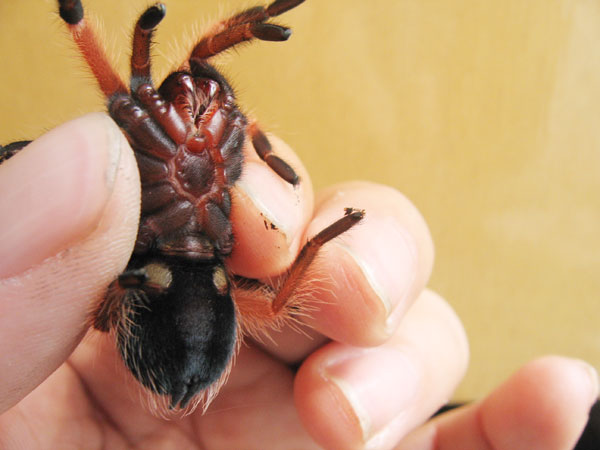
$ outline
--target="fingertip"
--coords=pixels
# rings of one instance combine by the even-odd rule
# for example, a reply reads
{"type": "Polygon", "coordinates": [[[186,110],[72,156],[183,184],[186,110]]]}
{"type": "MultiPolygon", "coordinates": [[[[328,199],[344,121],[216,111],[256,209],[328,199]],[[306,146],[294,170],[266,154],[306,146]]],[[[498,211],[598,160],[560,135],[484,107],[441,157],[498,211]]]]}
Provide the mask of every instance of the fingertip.
{"type": "Polygon", "coordinates": [[[556,356],[546,356],[528,363],[488,397],[482,404],[480,408],[481,425],[489,441],[498,449],[525,449],[534,448],[555,449],[572,448],[583,430],[591,407],[598,397],[598,376],[596,371],[586,363],[579,360],[556,356]]]}
{"type": "Polygon", "coordinates": [[[504,450],[528,450],[532,449],[559,450],[574,447],[587,422],[590,409],[598,397],[598,376],[596,370],[583,361],[557,356],[546,356],[527,363],[482,401],[444,413],[414,431],[402,441],[398,449],[435,448],[440,450],[460,448],[470,448],[504,450]]]}

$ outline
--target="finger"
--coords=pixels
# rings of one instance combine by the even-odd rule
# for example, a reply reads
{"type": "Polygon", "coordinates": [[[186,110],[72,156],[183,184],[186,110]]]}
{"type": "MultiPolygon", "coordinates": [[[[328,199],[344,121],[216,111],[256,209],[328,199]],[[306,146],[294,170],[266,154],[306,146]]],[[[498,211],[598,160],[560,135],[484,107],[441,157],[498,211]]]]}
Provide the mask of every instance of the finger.
{"type": "Polygon", "coordinates": [[[528,363],[483,401],[443,415],[411,433],[398,449],[435,449],[439,450],[469,448],[497,450],[543,449],[547,450],[573,448],[586,423],[590,409],[598,395],[598,376],[594,369],[580,361],[551,355],[528,363]]]}
{"type": "Polygon", "coordinates": [[[127,263],[136,236],[139,211],[140,184],[134,156],[120,130],[105,114],[91,114],[63,125],[41,137],[0,167],[0,250],[3,256],[0,298],[2,313],[0,317],[0,348],[5,364],[1,383],[0,410],[5,410],[29,392],[61,364],[75,347],[85,330],[86,320],[91,303],[103,296],[106,286],[127,263]]]}
{"type": "Polygon", "coordinates": [[[390,448],[414,427],[423,422],[446,402],[465,372],[468,360],[468,345],[465,333],[456,315],[442,299],[430,291],[425,291],[407,312],[397,331],[389,341],[379,347],[358,348],[332,342],[311,355],[300,368],[295,381],[295,399],[301,420],[314,439],[325,448],[390,448]]]}
{"type": "Polygon", "coordinates": [[[311,272],[322,279],[316,283],[316,290],[320,295],[318,308],[309,322],[316,329],[334,340],[360,346],[380,344],[389,338],[395,331],[407,310],[424,289],[431,273],[433,262],[433,244],[427,225],[418,211],[410,201],[396,190],[386,186],[363,182],[353,182],[335,186],[321,194],[314,217],[307,231],[308,236],[315,234],[341,216],[346,207],[365,209],[366,215],[361,223],[324,246],[318,258],[311,268],[311,272]]]}
{"type": "Polygon", "coordinates": [[[311,217],[313,206],[313,195],[311,182],[306,170],[294,152],[281,140],[273,136],[268,136],[276,154],[290,164],[299,176],[301,181],[299,185],[295,187],[284,181],[259,158],[249,142],[244,149],[245,162],[241,178],[232,190],[232,208],[231,217],[235,239],[234,251],[227,263],[230,271],[249,278],[262,278],[276,275],[287,269],[295,258],[302,243],[303,232],[311,217]]]}

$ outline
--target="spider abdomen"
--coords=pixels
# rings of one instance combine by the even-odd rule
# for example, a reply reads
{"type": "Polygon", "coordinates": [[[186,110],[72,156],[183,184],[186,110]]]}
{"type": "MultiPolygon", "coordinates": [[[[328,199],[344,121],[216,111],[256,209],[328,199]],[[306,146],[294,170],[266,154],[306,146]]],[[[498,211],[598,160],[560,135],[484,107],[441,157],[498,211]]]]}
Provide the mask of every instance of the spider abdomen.
{"type": "MultiPolygon", "coordinates": [[[[222,266],[203,263],[182,266],[175,261],[160,261],[149,264],[169,270],[170,276],[168,290],[159,295],[147,295],[141,290],[137,291],[138,299],[129,303],[126,319],[135,324],[125,333],[117,334],[118,347],[127,366],[142,384],[159,394],[168,394],[171,398],[171,409],[178,405],[183,409],[195,394],[219,380],[229,364],[234,349],[237,333],[235,311],[227,283],[213,282],[225,272],[222,266]]],[[[146,257],[139,261],[134,257],[130,262],[130,267],[149,266],[146,257]]]]}

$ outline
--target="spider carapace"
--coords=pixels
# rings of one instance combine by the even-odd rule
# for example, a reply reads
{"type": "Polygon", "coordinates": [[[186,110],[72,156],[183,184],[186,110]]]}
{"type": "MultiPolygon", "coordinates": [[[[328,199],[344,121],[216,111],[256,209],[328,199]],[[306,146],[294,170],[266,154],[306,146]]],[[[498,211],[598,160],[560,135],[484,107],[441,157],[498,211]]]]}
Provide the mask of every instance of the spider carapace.
{"type": "MultiPolygon", "coordinates": [[[[148,8],[137,21],[133,34],[130,83],[128,88],[109,63],[102,46],[85,17],[80,0],[59,0],[59,12],[107,99],[108,112],[124,133],[135,153],[142,183],[142,198],[140,224],[134,251],[126,269],[109,287],[106,296],[92,314],[92,325],[100,331],[114,331],[118,348],[127,367],[142,385],[166,400],[170,409],[178,410],[203,401],[205,408],[226,378],[236,347],[244,333],[265,327],[276,326],[302,308],[294,295],[298,282],[322,245],[350,228],[364,217],[364,211],[348,208],[343,216],[305,244],[277,291],[256,288],[258,281],[244,282],[226,270],[226,260],[234,244],[230,215],[231,204],[230,189],[240,177],[243,169],[242,148],[248,137],[260,157],[275,173],[292,185],[301,183],[294,170],[273,152],[268,139],[255,122],[249,121],[239,109],[232,89],[226,80],[208,61],[212,57],[243,42],[254,40],[286,41],[292,31],[268,20],[300,5],[304,0],[277,0],[268,5],[247,9],[219,23],[198,41],[187,60],[156,89],[152,80],[150,50],[153,31],[166,14],[165,5],[158,3],[148,8]],[[264,296],[262,314],[253,311],[239,299],[252,292],[264,296]]],[[[20,142],[0,148],[0,161],[14,155],[26,143],[20,142]]]]}

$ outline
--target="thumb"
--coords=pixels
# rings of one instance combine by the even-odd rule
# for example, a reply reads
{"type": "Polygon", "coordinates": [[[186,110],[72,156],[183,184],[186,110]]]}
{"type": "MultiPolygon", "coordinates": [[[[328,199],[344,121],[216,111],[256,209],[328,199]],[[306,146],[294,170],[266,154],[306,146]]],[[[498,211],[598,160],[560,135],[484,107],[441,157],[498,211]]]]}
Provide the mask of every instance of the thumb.
{"type": "Polygon", "coordinates": [[[10,408],[31,391],[65,361],[85,333],[87,316],[94,303],[102,297],[107,286],[126,265],[135,240],[139,213],[140,183],[134,156],[121,131],[105,114],[96,113],[79,118],[56,128],[30,144],[0,167],[0,350],[1,358],[0,397],[0,413],[10,408]]]}

